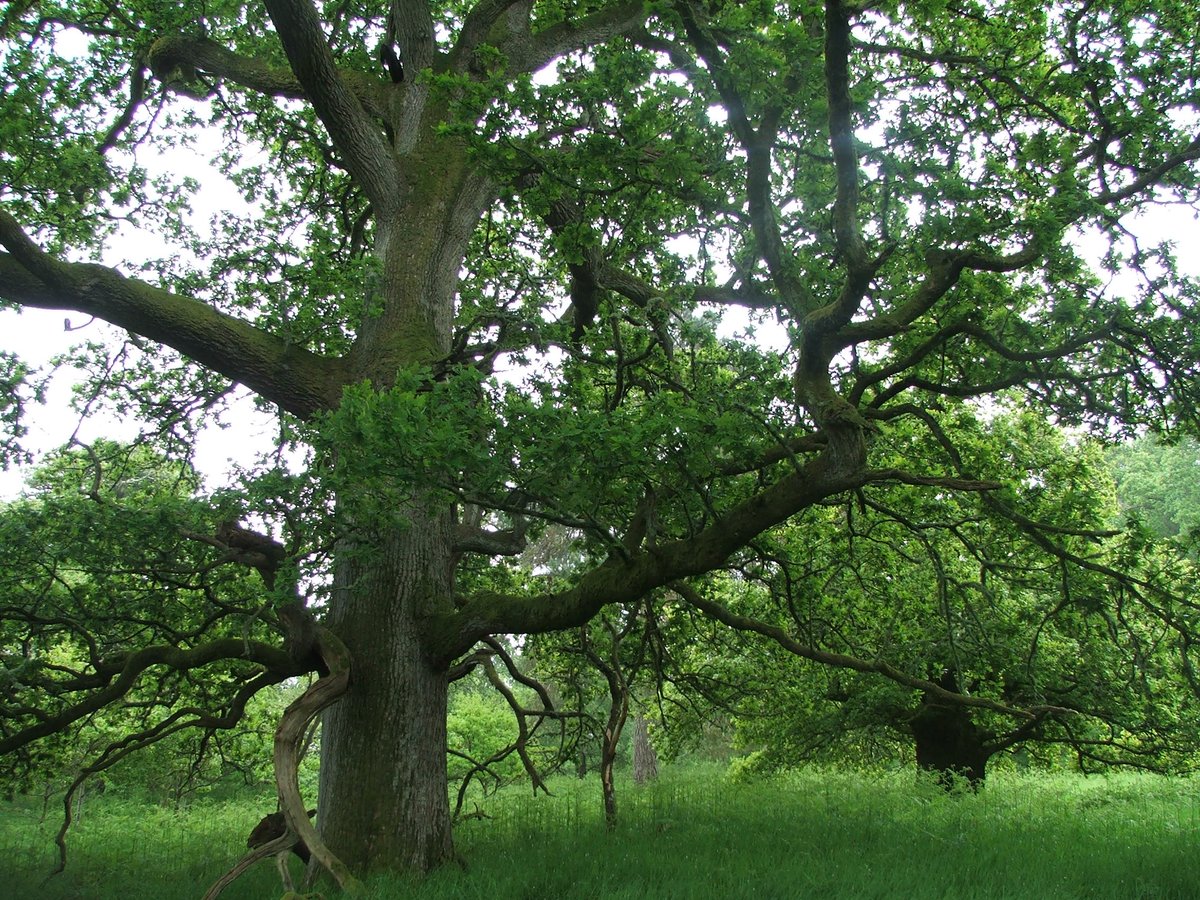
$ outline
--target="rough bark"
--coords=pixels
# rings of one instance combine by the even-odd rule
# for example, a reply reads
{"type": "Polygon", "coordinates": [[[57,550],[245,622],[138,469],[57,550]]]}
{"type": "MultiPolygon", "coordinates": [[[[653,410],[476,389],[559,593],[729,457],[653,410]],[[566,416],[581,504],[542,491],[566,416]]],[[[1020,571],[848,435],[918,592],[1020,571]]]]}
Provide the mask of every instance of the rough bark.
{"type": "Polygon", "coordinates": [[[421,622],[431,611],[450,601],[452,532],[449,513],[429,514],[413,509],[407,525],[395,528],[367,546],[343,546],[327,623],[345,642],[355,661],[352,691],[324,715],[321,750],[321,778],[318,802],[320,831],[332,850],[356,873],[385,869],[426,872],[454,858],[446,774],[446,720],[448,673],[446,666],[432,663],[422,649],[421,622]]]}
{"type": "Polygon", "coordinates": [[[647,724],[644,716],[636,715],[633,736],[633,776],[635,784],[641,785],[658,777],[657,756],[649,737],[647,724]]]}

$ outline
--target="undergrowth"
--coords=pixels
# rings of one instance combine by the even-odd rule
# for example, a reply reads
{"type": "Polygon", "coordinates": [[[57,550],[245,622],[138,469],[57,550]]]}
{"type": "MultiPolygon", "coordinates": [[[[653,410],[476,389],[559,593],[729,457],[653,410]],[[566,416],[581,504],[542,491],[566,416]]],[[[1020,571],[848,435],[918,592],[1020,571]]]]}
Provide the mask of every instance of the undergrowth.
{"type": "MultiPolygon", "coordinates": [[[[504,791],[480,804],[490,818],[464,821],[455,838],[468,867],[450,867],[421,882],[382,877],[367,882],[370,900],[503,900],[507,898],[895,898],[906,899],[1088,898],[1092,900],[1183,900],[1200,896],[1200,855],[1195,852],[1200,816],[1200,780],[1127,774],[1085,778],[1075,775],[997,774],[980,793],[949,795],[906,772],[867,774],[814,769],[750,781],[729,781],[720,770],[693,766],[666,768],[658,781],[643,788],[619,783],[620,825],[612,834],[603,828],[598,781],[561,778],[550,782],[555,796],[533,798],[527,788],[504,791]]],[[[179,812],[103,798],[93,801],[71,834],[68,871],[44,882],[54,861],[54,821],[39,822],[40,811],[18,803],[0,805],[0,895],[43,900],[193,900],[244,852],[245,836],[271,801],[201,802],[179,812]]],[[[223,894],[229,900],[276,900],[281,894],[273,865],[265,861],[223,894]]]]}

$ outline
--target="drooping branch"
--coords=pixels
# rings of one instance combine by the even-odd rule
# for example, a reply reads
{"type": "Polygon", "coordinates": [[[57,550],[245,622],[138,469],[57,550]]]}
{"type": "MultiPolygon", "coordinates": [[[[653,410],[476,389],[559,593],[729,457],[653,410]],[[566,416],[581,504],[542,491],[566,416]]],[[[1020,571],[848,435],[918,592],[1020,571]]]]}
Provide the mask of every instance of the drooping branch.
{"type": "Polygon", "coordinates": [[[546,686],[536,679],[522,672],[516,664],[511,655],[501,642],[495,638],[490,636],[483,639],[482,643],[488,647],[492,653],[499,657],[512,678],[519,683],[531,689],[536,693],[542,704],[542,709],[535,712],[535,714],[556,717],[569,717],[574,714],[557,712],[554,703],[546,686]]]}
{"type": "MultiPolygon", "coordinates": [[[[551,719],[563,722],[568,719],[585,717],[584,713],[556,709],[546,686],[522,671],[505,646],[496,638],[487,637],[480,643],[484,645],[450,669],[452,680],[481,665],[491,685],[502,697],[514,715],[518,728],[517,738],[485,759],[478,759],[460,750],[449,748],[448,753],[469,763],[470,767],[461,778],[453,813],[455,820],[459,820],[470,782],[478,776],[486,774],[499,783],[504,779],[492,768],[516,752],[534,786],[535,793],[539,789],[548,793],[543,777],[543,770],[539,770],[528,750],[529,742],[544,720],[551,719]],[[501,676],[493,661],[493,657],[500,659],[512,680],[533,690],[541,702],[541,708],[528,708],[523,705],[509,685],[501,676]]],[[[555,769],[561,763],[562,755],[553,765],[555,769]]],[[[476,816],[484,815],[477,810],[476,816]]]]}
{"type": "MultiPolygon", "coordinates": [[[[259,664],[270,672],[286,676],[302,674],[309,669],[295,663],[285,651],[271,645],[241,638],[224,638],[188,649],[162,645],[149,647],[99,663],[92,674],[78,677],[74,681],[52,686],[56,695],[88,690],[87,696],[57,713],[42,715],[37,723],[0,739],[0,755],[14,751],[36,740],[56,733],[126,695],[145,671],[157,665],[183,672],[224,660],[243,660],[259,664]]],[[[40,680],[36,685],[44,690],[51,686],[40,680]]]]}
{"type": "Polygon", "coordinates": [[[1014,707],[983,697],[978,697],[949,690],[937,683],[910,675],[882,660],[868,660],[823,650],[800,643],[780,627],[734,613],[724,606],[705,598],[697,591],[685,583],[675,582],[670,587],[690,605],[716,620],[736,630],[755,633],[768,638],[789,652],[799,657],[828,666],[853,670],[866,674],[877,674],[906,687],[925,692],[943,702],[965,707],[987,710],[1024,721],[1041,719],[1049,714],[1072,715],[1077,711],[1064,707],[1044,705],[1027,708],[1014,707]]]}
{"type": "Polygon", "coordinates": [[[601,778],[606,828],[611,831],[617,825],[617,806],[613,773],[618,743],[627,719],[629,707],[629,681],[620,662],[620,645],[633,623],[632,616],[619,631],[612,623],[607,621],[603,623],[609,633],[611,658],[607,660],[597,651],[586,627],[580,628],[580,649],[587,661],[604,677],[609,692],[609,711],[602,728],[601,778]]]}
{"type": "Polygon", "coordinates": [[[223,712],[217,714],[195,707],[180,708],[151,727],[128,735],[107,745],[90,763],[83,767],[64,793],[62,802],[64,812],[63,819],[54,841],[58,849],[58,863],[54,873],[64,872],[67,862],[67,845],[66,838],[72,824],[75,793],[89,778],[112,767],[130,755],[185,729],[198,728],[209,732],[232,729],[243,719],[248,701],[266,687],[283,682],[288,676],[282,673],[264,672],[243,684],[223,712]]]}
{"type": "MultiPolygon", "coordinates": [[[[271,840],[251,848],[243,858],[219,878],[206,892],[201,900],[216,900],[224,890],[258,861],[270,857],[290,852],[295,845],[297,836],[287,828],[282,834],[271,840]]],[[[296,896],[293,892],[290,896],[296,896]]]]}
{"type": "Polygon", "coordinates": [[[493,688],[500,694],[513,713],[518,729],[518,737],[514,743],[515,751],[532,783],[534,794],[539,789],[549,795],[549,791],[541,775],[528,752],[528,743],[531,736],[531,730],[526,720],[526,712],[512,691],[500,676],[491,659],[487,658],[481,662],[486,675],[493,688]]]}
{"type": "Polygon", "coordinates": [[[345,378],[341,361],[320,356],[202,303],[128,277],[111,268],[93,264],[62,262],[43,252],[22,230],[13,217],[0,208],[0,244],[10,252],[0,254],[0,298],[27,307],[74,310],[91,315],[172,348],[196,362],[241,383],[287,411],[303,418],[337,405],[345,378]]]}

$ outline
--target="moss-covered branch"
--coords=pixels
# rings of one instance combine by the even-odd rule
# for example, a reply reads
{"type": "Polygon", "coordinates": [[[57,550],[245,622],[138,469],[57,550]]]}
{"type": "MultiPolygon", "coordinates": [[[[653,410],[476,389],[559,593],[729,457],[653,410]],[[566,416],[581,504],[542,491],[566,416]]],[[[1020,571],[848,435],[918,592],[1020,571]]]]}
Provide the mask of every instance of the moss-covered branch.
{"type": "Polygon", "coordinates": [[[484,635],[502,633],[541,633],[583,625],[605,605],[631,601],[678,579],[698,575],[720,567],[731,554],[763,532],[828,497],[862,485],[863,473],[846,468],[837,458],[837,449],[828,447],[819,455],[737,506],[693,537],[655,546],[634,554],[614,555],[582,577],[573,588],[549,594],[522,596],[485,592],[465,599],[454,613],[431,619],[426,626],[432,656],[448,661],[461,654],[484,635]]]}
{"type": "Polygon", "coordinates": [[[91,315],[170,347],[198,363],[243,384],[280,407],[302,418],[337,404],[345,380],[341,360],[322,357],[200,302],[125,276],[114,269],[98,265],[61,262],[38,249],[9,214],[0,209],[0,244],[10,251],[0,254],[0,299],[28,307],[74,310],[91,315]]]}

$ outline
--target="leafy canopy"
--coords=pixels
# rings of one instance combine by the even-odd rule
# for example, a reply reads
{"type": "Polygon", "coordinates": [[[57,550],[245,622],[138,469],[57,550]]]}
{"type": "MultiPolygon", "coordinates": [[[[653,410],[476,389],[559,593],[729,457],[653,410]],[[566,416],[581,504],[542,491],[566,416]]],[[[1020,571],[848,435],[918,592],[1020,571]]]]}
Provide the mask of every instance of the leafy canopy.
{"type": "MultiPolygon", "coordinates": [[[[226,515],[253,516],[279,540],[199,524],[160,520],[151,545],[188,559],[197,631],[155,625],[127,640],[150,639],[166,669],[256,662],[265,681],[317,663],[284,614],[348,629],[336,577],[374,585],[402,570],[389,554],[430,561],[403,600],[405,652],[457,675],[481,638],[580,627],[606,606],[672,595],[723,623],[761,632],[802,655],[813,649],[783,627],[731,613],[722,591],[741,572],[802,566],[811,547],[852,569],[847,501],[875,512],[898,594],[863,583],[862,598],[903,606],[940,554],[968,552],[943,570],[965,579],[973,528],[992,544],[1036,549],[1043,576],[983,631],[984,644],[1024,607],[1069,592],[1115,614],[1124,597],[1153,610],[1153,594],[1122,565],[1097,562],[1084,547],[1102,501],[1038,423],[1047,418],[1103,436],[1198,431],[1196,287],[1167,241],[1137,235],[1138,213],[1159,203],[1197,205],[1200,150],[1195,15],[1187,2],[889,2],[479,2],[127,4],[11,3],[0,20],[0,300],[9,305],[84,311],[128,332],[121,345],[80,350],[86,409],[132,413],[176,456],[240,383],[279,417],[279,447],[224,500],[226,515]],[[580,566],[531,574],[512,560],[551,523],[569,531],[580,566]],[[211,196],[181,153],[194,146],[242,196],[205,222],[188,212],[211,196]],[[225,615],[265,608],[280,612],[279,633],[232,650],[225,615]],[[978,425],[1002,402],[1028,410],[1011,433],[978,425]],[[253,600],[223,566],[237,563],[264,575],[253,600]],[[401,49],[403,81],[375,62],[381,40],[401,49]],[[234,601],[204,587],[221,572],[234,601]]],[[[26,642],[7,669],[21,689],[66,697],[68,719],[121,695],[147,668],[89,651],[75,669],[42,666],[47,647],[26,642]]],[[[874,640],[851,640],[838,662],[968,706],[971,699],[928,680],[944,646],[919,629],[885,644],[894,662],[852,657],[874,640]]],[[[5,737],[18,749],[50,730],[20,706],[5,737]]],[[[120,543],[138,547],[157,500],[120,521],[120,543]]],[[[25,591],[8,627],[23,629],[45,582],[25,591]]],[[[86,648],[94,624],[74,611],[62,629],[86,648]]],[[[1158,620],[1187,636],[1189,613],[1158,620]]],[[[137,611],[120,578],[105,588],[137,611]]],[[[8,362],[0,377],[17,385],[24,373],[8,362]]],[[[24,400],[0,408],[11,427],[24,400]]]]}

